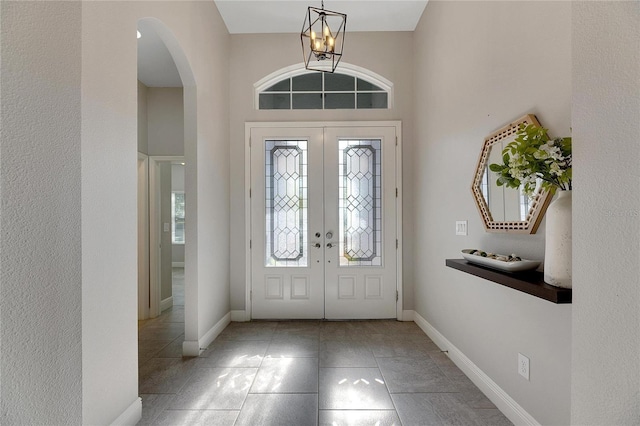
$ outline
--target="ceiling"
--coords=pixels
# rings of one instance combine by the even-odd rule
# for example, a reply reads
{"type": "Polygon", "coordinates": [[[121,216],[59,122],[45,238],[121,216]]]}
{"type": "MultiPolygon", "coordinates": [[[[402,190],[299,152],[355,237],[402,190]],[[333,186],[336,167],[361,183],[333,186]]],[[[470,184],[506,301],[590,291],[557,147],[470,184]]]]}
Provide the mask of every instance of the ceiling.
{"type": "MultiPolygon", "coordinates": [[[[302,26],[308,6],[321,7],[321,0],[214,0],[230,34],[272,33],[300,33],[302,26]]],[[[417,24],[426,6],[428,0],[325,0],[325,9],[347,14],[346,32],[379,31],[413,31],[417,24]]],[[[145,21],[140,21],[138,29],[142,35],[138,42],[138,79],[148,87],[181,87],[182,85],[177,69],[166,47],[153,29],[145,25],[145,21]]]]}
{"type": "MultiPolygon", "coordinates": [[[[308,6],[321,7],[321,0],[294,0],[282,1],[252,0],[214,0],[230,34],[262,33],[298,33],[302,30],[302,26],[308,6]]],[[[324,0],[325,9],[347,14],[347,31],[413,31],[425,8],[427,0],[418,1],[412,0],[324,0]]]]}

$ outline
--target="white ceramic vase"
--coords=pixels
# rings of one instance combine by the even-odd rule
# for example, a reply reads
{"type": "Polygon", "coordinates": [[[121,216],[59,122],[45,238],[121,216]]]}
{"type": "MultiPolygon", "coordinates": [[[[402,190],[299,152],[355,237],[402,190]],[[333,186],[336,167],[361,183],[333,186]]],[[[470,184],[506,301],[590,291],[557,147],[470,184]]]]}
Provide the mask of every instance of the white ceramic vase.
{"type": "Polygon", "coordinates": [[[557,287],[568,288],[572,288],[572,191],[557,191],[557,195],[548,208],[546,214],[545,250],[544,271],[544,281],[549,284],[557,287]]]}

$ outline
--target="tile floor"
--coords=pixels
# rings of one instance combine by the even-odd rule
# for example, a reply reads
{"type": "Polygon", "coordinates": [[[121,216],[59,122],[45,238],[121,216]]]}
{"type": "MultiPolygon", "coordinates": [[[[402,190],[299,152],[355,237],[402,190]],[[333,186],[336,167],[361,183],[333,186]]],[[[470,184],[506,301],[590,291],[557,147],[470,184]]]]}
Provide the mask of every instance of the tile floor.
{"type": "Polygon", "coordinates": [[[139,388],[143,403],[143,417],[139,425],[397,425],[511,425],[500,412],[415,324],[392,321],[356,321],[350,322],[296,321],[231,323],[199,358],[181,358],[184,324],[184,306],[176,305],[158,318],[139,323],[140,382],[139,388]]]}

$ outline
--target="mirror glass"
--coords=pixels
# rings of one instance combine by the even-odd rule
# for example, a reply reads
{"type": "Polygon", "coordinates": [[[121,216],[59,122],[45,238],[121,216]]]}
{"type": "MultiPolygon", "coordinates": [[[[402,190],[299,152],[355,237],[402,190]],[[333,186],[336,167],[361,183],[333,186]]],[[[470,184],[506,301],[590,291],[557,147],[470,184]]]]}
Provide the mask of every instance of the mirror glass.
{"type": "Polygon", "coordinates": [[[532,124],[541,126],[534,115],[527,115],[489,135],[485,140],[472,185],[472,192],[486,229],[489,232],[506,232],[535,233],[551,197],[548,191],[543,191],[540,187],[541,180],[538,181],[538,186],[531,196],[527,196],[521,188],[517,189],[497,185],[498,174],[489,171],[489,165],[495,163],[502,163],[502,150],[516,138],[518,129],[521,124],[527,125],[532,124]]]}
{"type": "Polygon", "coordinates": [[[503,222],[526,221],[528,216],[531,214],[532,202],[539,193],[541,180],[538,180],[538,185],[534,194],[530,197],[525,194],[522,187],[518,189],[497,185],[498,175],[489,170],[489,164],[498,163],[502,163],[502,152],[504,148],[510,141],[498,141],[491,146],[484,169],[481,185],[481,191],[490,213],[494,221],[503,222]]]}

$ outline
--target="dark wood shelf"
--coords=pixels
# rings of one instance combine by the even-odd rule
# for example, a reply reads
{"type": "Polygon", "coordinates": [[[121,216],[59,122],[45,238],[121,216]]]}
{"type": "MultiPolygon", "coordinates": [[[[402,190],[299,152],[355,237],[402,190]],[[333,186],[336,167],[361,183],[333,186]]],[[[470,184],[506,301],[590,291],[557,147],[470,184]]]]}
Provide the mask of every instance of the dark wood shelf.
{"type": "Polygon", "coordinates": [[[533,271],[513,273],[503,272],[473,264],[463,259],[446,259],[446,266],[480,277],[511,288],[549,301],[558,304],[572,303],[572,290],[552,286],[544,282],[542,272],[533,271]]]}

